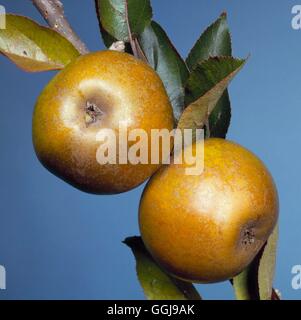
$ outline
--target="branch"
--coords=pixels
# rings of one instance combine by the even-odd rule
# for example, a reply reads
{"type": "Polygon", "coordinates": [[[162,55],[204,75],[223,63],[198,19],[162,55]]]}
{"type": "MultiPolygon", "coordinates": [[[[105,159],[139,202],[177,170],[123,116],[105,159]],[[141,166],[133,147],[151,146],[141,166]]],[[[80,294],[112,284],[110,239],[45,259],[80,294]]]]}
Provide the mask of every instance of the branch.
{"type": "Polygon", "coordinates": [[[86,46],[72,29],[64,14],[64,10],[62,2],[59,0],[32,0],[33,5],[37,8],[40,13],[51,28],[52,28],[69,40],[81,54],[85,54],[89,52],[86,46]]]}

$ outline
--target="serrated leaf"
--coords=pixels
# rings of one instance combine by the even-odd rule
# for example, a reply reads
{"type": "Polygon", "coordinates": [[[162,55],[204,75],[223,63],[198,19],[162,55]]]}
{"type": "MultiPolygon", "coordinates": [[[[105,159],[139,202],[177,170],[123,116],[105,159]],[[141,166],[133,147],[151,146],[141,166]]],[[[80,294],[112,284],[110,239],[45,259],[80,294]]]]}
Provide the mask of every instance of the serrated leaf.
{"type": "Polygon", "coordinates": [[[163,271],[156,263],[146,249],[141,238],[142,237],[132,237],[127,239],[123,242],[131,248],[136,259],[136,268],[138,279],[144,291],[145,296],[149,300],[201,300],[200,296],[192,284],[190,283],[179,280],[172,277],[163,271]]]}
{"type": "Polygon", "coordinates": [[[228,27],[226,14],[225,13],[220,16],[220,18],[207,28],[204,32],[200,37],[190,52],[186,61],[188,68],[192,70],[201,62],[210,58],[210,57],[227,56],[232,56],[231,40],[231,36],[228,27]]]}
{"type": "Polygon", "coordinates": [[[152,10],[150,0],[96,0],[97,7],[99,20],[102,27],[109,35],[115,39],[120,41],[129,42],[131,37],[135,37],[140,34],[144,30],[146,26],[150,24],[152,16],[152,10]],[[130,29],[131,34],[132,35],[128,34],[130,29]]]}
{"type": "Polygon", "coordinates": [[[185,63],[176,50],[165,32],[160,25],[153,21],[150,26],[146,27],[143,33],[138,38],[141,47],[150,65],[154,68],[161,78],[164,84],[173,108],[175,119],[179,119],[184,108],[185,92],[184,87],[189,75],[189,73],[185,63]]]}
{"type": "Polygon", "coordinates": [[[178,124],[178,129],[192,129],[203,128],[211,113],[214,109],[217,103],[222,96],[230,82],[241,69],[245,63],[246,60],[235,59],[231,57],[224,57],[220,58],[210,58],[207,60],[200,63],[191,73],[186,86],[187,90],[186,98],[189,104],[183,113],[178,124]]]}
{"type": "MultiPolygon", "coordinates": [[[[232,52],[231,37],[227,22],[227,18],[225,13],[223,13],[218,20],[208,27],[198,40],[192,49],[186,61],[188,68],[192,71],[197,65],[197,64],[212,57],[223,56],[232,56],[232,52]]],[[[210,115],[209,120],[210,136],[213,137],[225,138],[230,124],[231,114],[231,106],[228,91],[226,90],[222,97],[218,102],[210,115]]]]}
{"type": "Polygon", "coordinates": [[[280,300],[279,296],[275,289],[273,289],[273,283],[275,267],[276,255],[276,251],[278,235],[278,225],[275,229],[265,245],[250,265],[240,274],[233,279],[232,282],[237,300],[280,300]]]}
{"type": "Polygon", "coordinates": [[[275,271],[276,256],[278,236],[279,231],[278,224],[274,231],[268,240],[263,250],[261,257],[259,261],[258,276],[258,280],[259,294],[260,300],[271,300],[273,289],[273,283],[275,271]]]}
{"type": "Polygon", "coordinates": [[[46,27],[41,26],[28,18],[22,16],[7,14],[6,17],[6,28],[0,30],[0,52],[6,56],[19,67],[28,72],[37,72],[42,71],[62,69],[69,63],[80,55],[76,48],[66,39],[56,32],[46,27]]]}

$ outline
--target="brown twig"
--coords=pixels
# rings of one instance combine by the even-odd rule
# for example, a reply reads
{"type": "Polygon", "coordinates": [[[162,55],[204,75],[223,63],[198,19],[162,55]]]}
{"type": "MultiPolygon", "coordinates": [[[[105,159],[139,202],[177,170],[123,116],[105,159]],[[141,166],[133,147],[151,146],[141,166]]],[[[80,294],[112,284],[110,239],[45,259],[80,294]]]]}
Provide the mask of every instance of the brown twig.
{"type": "Polygon", "coordinates": [[[81,54],[85,54],[89,52],[86,46],[77,35],[71,27],[69,23],[64,14],[64,10],[62,2],[59,0],[32,0],[32,2],[41,14],[50,27],[52,28],[69,40],[77,49],[81,54]]]}

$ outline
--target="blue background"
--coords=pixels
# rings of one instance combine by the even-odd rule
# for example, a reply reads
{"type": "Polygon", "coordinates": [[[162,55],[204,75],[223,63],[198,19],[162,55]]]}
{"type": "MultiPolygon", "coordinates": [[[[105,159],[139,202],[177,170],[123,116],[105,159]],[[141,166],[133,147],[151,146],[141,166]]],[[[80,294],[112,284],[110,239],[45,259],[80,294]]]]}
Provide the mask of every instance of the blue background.
{"type": "MultiPolygon", "coordinates": [[[[38,94],[54,73],[29,74],[19,70],[1,55],[0,60],[0,91],[1,97],[0,138],[1,156],[0,161],[0,265],[5,265],[7,272],[7,291],[0,290],[0,299],[144,299],[143,294],[135,276],[135,264],[131,251],[121,242],[125,237],[138,234],[137,209],[142,187],[125,194],[114,196],[94,196],[79,192],[46,171],[36,159],[31,142],[31,120],[33,107],[38,94]]],[[[233,110],[232,123],[228,137],[242,144],[252,150],[263,159],[274,176],[279,189],[281,204],[281,234],[275,283],[285,299],[301,299],[301,290],[295,292],[291,286],[291,266],[301,263],[300,165],[301,161],[300,142],[301,91],[300,84],[301,31],[294,31],[291,27],[291,9],[296,1],[260,0],[245,1],[227,0],[172,0],[153,0],[154,17],[166,30],[182,55],[186,56],[194,42],[205,28],[226,10],[233,37],[234,54],[239,57],[251,56],[247,65],[230,87],[233,110]]],[[[91,50],[103,49],[94,9],[94,1],[77,1],[65,0],[65,11],[74,27],[91,50]]],[[[205,299],[234,299],[229,282],[215,285],[198,285],[200,291],[205,299]]],[[[29,1],[0,1],[9,12],[27,15],[42,23],[41,18],[29,1]]]]}

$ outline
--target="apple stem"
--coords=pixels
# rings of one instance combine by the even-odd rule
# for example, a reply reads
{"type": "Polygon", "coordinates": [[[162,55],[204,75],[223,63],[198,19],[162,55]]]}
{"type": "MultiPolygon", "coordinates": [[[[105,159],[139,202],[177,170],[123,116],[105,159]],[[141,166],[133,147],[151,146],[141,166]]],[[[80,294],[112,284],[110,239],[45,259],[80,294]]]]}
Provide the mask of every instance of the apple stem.
{"type": "Polygon", "coordinates": [[[121,52],[125,52],[125,43],[122,41],[117,41],[113,43],[109,48],[109,50],[121,52]]]}
{"type": "Polygon", "coordinates": [[[63,3],[59,0],[32,0],[33,5],[35,6],[43,17],[50,27],[59,33],[72,43],[75,47],[81,54],[85,54],[89,52],[88,48],[85,45],[74,31],[68,21],[64,13],[63,3]]]}

